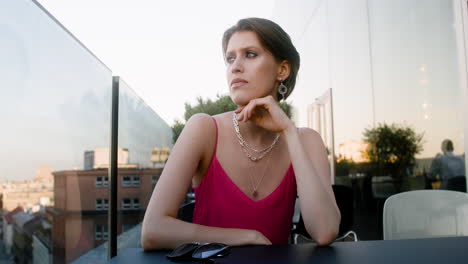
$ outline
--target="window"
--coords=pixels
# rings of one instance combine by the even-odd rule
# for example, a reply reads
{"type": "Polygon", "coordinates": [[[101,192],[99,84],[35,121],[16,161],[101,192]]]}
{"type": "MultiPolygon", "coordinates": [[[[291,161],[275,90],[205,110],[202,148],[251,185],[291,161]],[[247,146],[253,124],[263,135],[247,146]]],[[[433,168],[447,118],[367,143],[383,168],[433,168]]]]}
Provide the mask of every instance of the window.
{"type": "Polygon", "coordinates": [[[105,225],[103,225],[103,240],[108,240],[108,231],[107,224],[105,225]]]}
{"type": "Polygon", "coordinates": [[[109,185],[109,178],[110,177],[106,176],[102,178],[104,178],[103,185],[103,187],[108,187],[109,185]]]}
{"type": "Polygon", "coordinates": [[[155,175],[153,175],[152,178],[152,184],[155,185],[156,185],[156,184],[158,180],[157,176],[155,175]]]}
{"type": "Polygon", "coordinates": [[[125,187],[131,187],[131,177],[129,176],[123,176],[122,186],[125,187]]]}
{"type": "Polygon", "coordinates": [[[95,187],[100,188],[102,187],[102,176],[96,176],[95,179],[95,187]]]}
{"type": "Polygon", "coordinates": [[[138,198],[134,198],[133,201],[133,209],[139,209],[140,207],[140,203],[138,198]]]}
{"type": "Polygon", "coordinates": [[[103,226],[99,224],[96,224],[95,227],[95,240],[102,240],[103,226]]]}
{"type": "Polygon", "coordinates": [[[133,176],[132,179],[132,186],[136,187],[140,186],[140,176],[133,176]]]}
{"type": "Polygon", "coordinates": [[[108,240],[108,228],[107,224],[96,224],[95,227],[95,240],[108,240]]]}
{"type": "Polygon", "coordinates": [[[95,208],[96,206],[96,210],[102,210],[103,208],[102,203],[102,199],[96,199],[96,204],[95,208]]]}
{"type": "Polygon", "coordinates": [[[107,210],[109,208],[108,205],[108,199],[96,199],[96,210],[107,210]]]}
{"type": "Polygon", "coordinates": [[[122,208],[123,210],[127,210],[132,208],[131,199],[126,199],[128,198],[122,200],[122,208]]]}

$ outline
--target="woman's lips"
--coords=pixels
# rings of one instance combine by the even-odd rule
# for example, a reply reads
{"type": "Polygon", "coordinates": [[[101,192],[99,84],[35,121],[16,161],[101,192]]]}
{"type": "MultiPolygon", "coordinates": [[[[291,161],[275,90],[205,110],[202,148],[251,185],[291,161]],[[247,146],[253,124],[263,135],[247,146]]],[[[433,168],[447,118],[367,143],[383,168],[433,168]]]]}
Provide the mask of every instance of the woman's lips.
{"type": "Polygon", "coordinates": [[[236,88],[244,85],[248,83],[244,81],[238,81],[240,82],[236,82],[232,83],[231,88],[236,88]]]}

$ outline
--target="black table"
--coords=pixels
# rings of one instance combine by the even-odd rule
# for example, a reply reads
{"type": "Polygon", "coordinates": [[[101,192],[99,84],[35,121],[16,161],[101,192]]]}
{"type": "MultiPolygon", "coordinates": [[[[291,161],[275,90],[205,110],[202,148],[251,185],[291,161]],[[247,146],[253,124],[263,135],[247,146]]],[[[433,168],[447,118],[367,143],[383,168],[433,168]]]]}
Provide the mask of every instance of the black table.
{"type": "MultiPolygon", "coordinates": [[[[317,247],[311,244],[232,247],[230,255],[216,260],[217,263],[234,263],[238,264],[261,263],[275,264],[284,263],[355,263],[359,264],[372,263],[395,263],[402,264],[409,263],[413,264],[452,263],[468,263],[468,237],[453,237],[451,238],[442,238],[399,240],[347,242],[337,242],[327,247],[317,247]]],[[[172,262],[165,257],[168,251],[159,251],[145,252],[140,248],[130,248],[119,251],[118,256],[112,259],[109,263],[151,264],[160,263],[201,263],[199,262],[172,262]]]]}

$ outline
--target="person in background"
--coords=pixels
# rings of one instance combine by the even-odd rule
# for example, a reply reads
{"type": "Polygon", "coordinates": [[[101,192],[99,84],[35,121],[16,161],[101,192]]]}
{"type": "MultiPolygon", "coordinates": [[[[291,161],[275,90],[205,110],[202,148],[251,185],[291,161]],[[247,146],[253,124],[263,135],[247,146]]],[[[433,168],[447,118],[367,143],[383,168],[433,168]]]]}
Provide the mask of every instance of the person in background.
{"type": "Polygon", "coordinates": [[[441,145],[441,149],[443,154],[438,153],[432,162],[428,175],[428,179],[439,179],[441,182],[441,189],[447,189],[448,184],[448,180],[455,177],[465,176],[465,162],[463,158],[458,156],[455,156],[453,152],[454,150],[453,142],[449,139],[445,139],[441,145]]]}

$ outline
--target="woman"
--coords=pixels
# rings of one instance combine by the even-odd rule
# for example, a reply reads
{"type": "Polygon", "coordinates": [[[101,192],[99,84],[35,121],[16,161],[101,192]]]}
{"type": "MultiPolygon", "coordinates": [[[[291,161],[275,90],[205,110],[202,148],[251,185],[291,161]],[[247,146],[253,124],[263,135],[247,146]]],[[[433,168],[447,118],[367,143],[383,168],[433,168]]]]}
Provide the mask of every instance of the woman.
{"type": "Polygon", "coordinates": [[[240,21],[224,33],[222,44],[230,95],[238,109],[234,112],[223,113],[212,117],[204,114],[194,115],[187,123],[174,148],[150,200],[143,222],[141,243],[144,249],[173,248],[185,242],[219,242],[231,245],[263,245],[287,243],[290,229],[296,195],[300,197],[300,207],[306,230],[319,245],[331,244],[337,236],[340,219],[340,213],[335,201],[329,177],[330,173],[325,147],[318,133],[308,128],[297,128],[278,106],[278,101],[287,98],[294,88],[296,76],[299,68],[299,56],[288,35],[275,22],[258,18],[247,18],[240,21]],[[175,217],[191,183],[194,189],[196,199],[193,223],[182,222],[175,217]]]}

